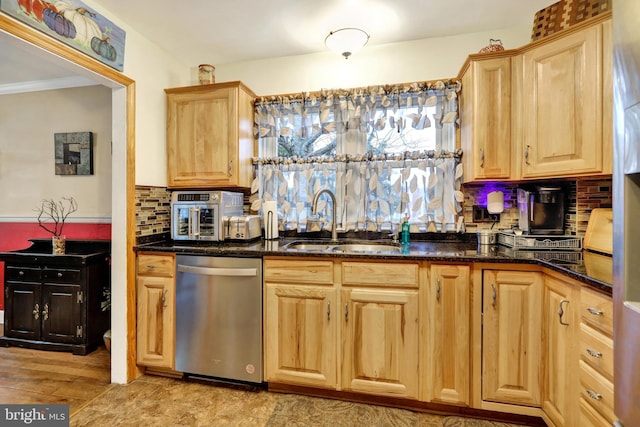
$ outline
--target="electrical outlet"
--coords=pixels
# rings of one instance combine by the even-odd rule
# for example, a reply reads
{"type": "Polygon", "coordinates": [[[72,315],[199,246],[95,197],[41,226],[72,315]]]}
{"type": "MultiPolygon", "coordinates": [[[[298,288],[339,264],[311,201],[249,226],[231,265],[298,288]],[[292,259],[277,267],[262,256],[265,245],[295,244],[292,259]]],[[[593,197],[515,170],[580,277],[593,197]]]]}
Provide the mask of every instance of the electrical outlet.
{"type": "Polygon", "coordinates": [[[490,214],[486,208],[482,206],[478,205],[473,205],[473,222],[476,223],[488,222],[486,223],[495,222],[499,222],[500,218],[500,214],[490,214]]]}

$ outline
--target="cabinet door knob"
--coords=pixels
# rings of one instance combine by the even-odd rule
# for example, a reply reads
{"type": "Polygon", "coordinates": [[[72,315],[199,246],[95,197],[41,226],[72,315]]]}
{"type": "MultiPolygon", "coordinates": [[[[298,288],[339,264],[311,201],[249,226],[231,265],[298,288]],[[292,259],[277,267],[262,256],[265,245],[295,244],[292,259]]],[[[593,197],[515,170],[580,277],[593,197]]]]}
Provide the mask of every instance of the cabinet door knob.
{"type": "Polygon", "coordinates": [[[483,168],[484,168],[484,162],[485,158],[484,149],[482,148],[480,148],[480,167],[483,168]]]}
{"type": "Polygon", "coordinates": [[[440,300],[441,284],[441,279],[442,278],[438,277],[436,285],[436,299],[439,303],[440,300]]]}
{"type": "Polygon", "coordinates": [[[526,165],[530,165],[529,158],[529,151],[531,146],[529,145],[527,145],[525,149],[524,154],[525,163],[526,165]]]}
{"type": "Polygon", "coordinates": [[[349,303],[345,304],[345,308],[344,312],[345,318],[345,322],[348,321],[348,315],[349,313],[348,308],[348,304],[349,303]]]}
{"type": "Polygon", "coordinates": [[[230,178],[233,174],[233,160],[229,160],[228,167],[228,176],[230,176],[230,178]]]}
{"type": "Polygon", "coordinates": [[[64,275],[60,272],[58,272],[57,275],[58,278],[60,278],[64,275]]]}
{"type": "Polygon", "coordinates": [[[495,284],[492,284],[492,305],[495,309],[497,302],[497,289],[495,284]]]}
{"type": "Polygon", "coordinates": [[[42,311],[43,320],[48,320],[49,314],[49,307],[47,302],[44,306],[43,313],[42,311]]]}
{"type": "Polygon", "coordinates": [[[167,307],[166,301],[166,297],[168,290],[163,290],[161,300],[163,309],[167,307]]]}
{"type": "Polygon", "coordinates": [[[33,315],[35,320],[37,320],[39,319],[40,311],[39,305],[40,304],[36,303],[32,312],[33,315]]]}
{"type": "Polygon", "coordinates": [[[331,312],[331,301],[329,300],[327,304],[327,319],[330,320],[331,312]]]}
{"type": "Polygon", "coordinates": [[[563,317],[564,313],[564,309],[563,305],[570,302],[569,301],[565,299],[560,301],[558,310],[559,322],[562,325],[568,326],[570,324],[565,322],[564,323],[563,317]]]}

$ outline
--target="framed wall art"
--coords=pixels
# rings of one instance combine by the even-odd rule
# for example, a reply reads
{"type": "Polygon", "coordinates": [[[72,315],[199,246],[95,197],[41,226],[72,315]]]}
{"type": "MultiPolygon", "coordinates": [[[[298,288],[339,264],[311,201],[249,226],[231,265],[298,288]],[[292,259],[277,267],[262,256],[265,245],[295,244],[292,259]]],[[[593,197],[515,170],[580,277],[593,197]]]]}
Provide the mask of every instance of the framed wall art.
{"type": "Polygon", "coordinates": [[[54,133],[55,153],[55,175],[93,175],[93,132],[74,132],[72,133],[54,133]]]}
{"type": "Polygon", "coordinates": [[[100,61],[121,72],[123,71],[125,44],[125,32],[103,16],[94,11],[82,2],[78,0],[60,0],[56,1],[36,0],[0,0],[0,11],[5,13],[100,61]]]}

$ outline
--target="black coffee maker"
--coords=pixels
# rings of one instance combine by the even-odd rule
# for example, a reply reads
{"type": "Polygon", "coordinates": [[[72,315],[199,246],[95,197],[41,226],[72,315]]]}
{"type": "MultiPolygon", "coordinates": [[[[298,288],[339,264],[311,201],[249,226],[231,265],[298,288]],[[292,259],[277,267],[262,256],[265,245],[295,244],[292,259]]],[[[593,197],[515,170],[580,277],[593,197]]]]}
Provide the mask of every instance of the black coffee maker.
{"type": "Polygon", "coordinates": [[[517,198],[519,214],[519,227],[525,234],[546,235],[551,235],[564,234],[565,204],[565,195],[562,187],[550,186],[537,186],[533,189],[517,188],[517,198]]]}

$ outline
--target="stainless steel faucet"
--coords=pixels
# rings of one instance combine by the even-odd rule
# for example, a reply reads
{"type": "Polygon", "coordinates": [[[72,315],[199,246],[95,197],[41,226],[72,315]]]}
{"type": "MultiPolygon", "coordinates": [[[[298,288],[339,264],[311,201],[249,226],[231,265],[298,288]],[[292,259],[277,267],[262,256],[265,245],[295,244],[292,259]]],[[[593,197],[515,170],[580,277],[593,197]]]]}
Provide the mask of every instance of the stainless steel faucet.
{"type": "Polygon", "coordinates": [[[338,242],[337,233],[337,228],[336,217],[337,213],[335,196],[329,189],[325,188],[315,193],[312,203],[312,214],[316,216],[317,208],[317,203],[319,198],[322,193],[327,193],[331,199],[332,203],[332,233],[331,242],[338,242]]]}

